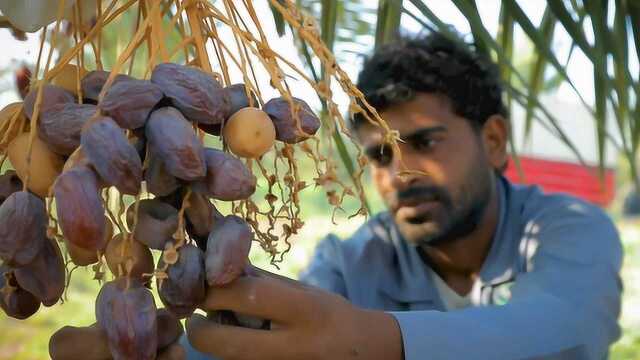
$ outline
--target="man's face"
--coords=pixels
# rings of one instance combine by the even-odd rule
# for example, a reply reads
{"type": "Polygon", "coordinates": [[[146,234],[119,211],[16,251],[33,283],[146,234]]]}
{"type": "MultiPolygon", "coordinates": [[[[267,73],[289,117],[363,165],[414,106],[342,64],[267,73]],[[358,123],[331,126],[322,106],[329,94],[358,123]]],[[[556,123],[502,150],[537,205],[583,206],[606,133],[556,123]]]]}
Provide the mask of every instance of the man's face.
{"type": "Polygon", "coordinates": [[[482,130],[474,130],[469,121],[455,114],[446,98],[431,94],[420,93],[412,100],[389,108],[380,114],[386,120],[391,128],[398,131],[403,142],[399,142],[401,157],[393,153],[389,146],[383,146],[380,131],[367,124],[357,132],[372,163],[372,173],[375,184],[394,218],[402,235],[411,243],[436,245],[453,241],[472,232],[481,220],[488,203],[494,193],[493,156],[488,152],[482,130]],[[407,169],[413,173],[402,175],[407,169]]]}

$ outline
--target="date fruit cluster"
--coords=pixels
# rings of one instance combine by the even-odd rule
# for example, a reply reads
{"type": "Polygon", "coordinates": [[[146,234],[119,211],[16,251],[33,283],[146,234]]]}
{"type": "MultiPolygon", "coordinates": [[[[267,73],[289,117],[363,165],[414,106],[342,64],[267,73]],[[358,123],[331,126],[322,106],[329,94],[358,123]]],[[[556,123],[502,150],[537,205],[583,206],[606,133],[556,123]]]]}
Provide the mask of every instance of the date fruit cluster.
{"type": "MultiPolygon", "coordinates": [[[[0,122],[18,115],[31,119],[38,113],[35,129],[16,134],[5,150],[14,169],[0,175],[0,305],[6,314],[17,319],[27,319],[42,306],[52,306],[60,300],[66,285],[66,269],[59,243],[63,242],[71,261],[77,266],[89,266],[104,261],[115,278],[102,286],[95,303],[96,323],[87,327],[65,327],[57,331],[50,340],[49,352],[53,359],[182,359],[185,353],[177,341],[183,331],[180,319],[190,316],[205,299],[208,287],[224,286],[247,273],[247,258],[255,233],[242,217],[221,214],[210,200],[233,201],[248,199],[256,190],[256,177],[240,158],[258,158],[273,148],[275,140],[291,144],[306,140],[318,130],[320,123],[307,104],[296,98],[274,98],[262,106],[243,83],[223,87],[212,75],[194,67],[164,62],[155,67],[149,80],[141,80],[125,75],[117,75],[109,88],[103,88],[111,73],[104,71],[82,71],[68,64],[52,82],[30,92],[21,106],[12,104],[0,113],[0,122]],[[150,195],[127,207],[120,225],[106,207],[102,189],[115,187],[122,195],[139,195],[144,185],[150,195]],[[222,137],[230,152],[203,146],[202,132],[222,137]],[[151,290],[153,273],[163,309],[157,308],[151,290]],[[49,214],[45,202],[48,197],[55,198],[55,217],[49,214]],[[57,242],[50,233],[56,221],[63,233],[57,242]],[[158,262],[154,264],[153,249],[162,252],[158,262]],[[178,235],[183,229],[187,232],[189,241],[178,235]]],[[[263,321],[248,319],[242,323],[263,326],[263,321]]]]}

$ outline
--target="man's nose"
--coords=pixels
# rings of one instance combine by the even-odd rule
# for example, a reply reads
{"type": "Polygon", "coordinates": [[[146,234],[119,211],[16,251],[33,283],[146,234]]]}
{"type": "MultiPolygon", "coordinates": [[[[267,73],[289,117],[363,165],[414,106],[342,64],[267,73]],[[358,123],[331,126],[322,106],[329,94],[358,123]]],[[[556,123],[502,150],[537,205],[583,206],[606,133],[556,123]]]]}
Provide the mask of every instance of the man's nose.
{"type": "Polygon", "coordinates": [[[416,173],[419,167],[415,166],[412,166],[412,160],[403,157],[401,160],[399,156],[394,156],[393,163],[389,166],[389,170],[393,187],[399,191],[406,189],[410,187],[419,181],[420,175],[416,173]]]}

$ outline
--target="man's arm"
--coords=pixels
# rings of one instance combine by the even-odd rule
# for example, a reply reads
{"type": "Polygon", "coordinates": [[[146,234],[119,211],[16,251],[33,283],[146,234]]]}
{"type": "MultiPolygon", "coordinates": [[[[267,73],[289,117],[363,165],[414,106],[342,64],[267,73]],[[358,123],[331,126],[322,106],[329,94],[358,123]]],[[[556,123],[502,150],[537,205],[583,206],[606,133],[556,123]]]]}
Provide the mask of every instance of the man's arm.
{"type": "Polygon", "coordinates": [[[622,251],[618,235],[613,225],[605,215],[578,204],[573,204],[559,212],[551,209],[527,226],[527,239],[521,251],[531,253],[529,272],[517,278],[508,305],[472,308],[447,313],[432,311],[393,313],[401,326],[406,360],[421,359],[427,356],[434,359],[554,359],[605,359],[609,347],[619,336],[618,319],[622,287],[618,273],[621,265],[622,251]]]}
{"type": "Polygon", "coordinates": [[[226,360],[243,359],[276,359],[280,360],[309,359],[346,359],[355,358],[371,360],[402,360],[402,345],[399,328],[393,316],[383,312],[358,309],[342,297],[319,289],[267,274],[263,272],[254,277],[242,277],[224,287],[210,288],[202,308],[206,310],[231,310],[238,313],[272,320],[271,330],[259,330],[219,324],[196,313],[187,320],[186,331],[190,344],[200,352],[214,355],[226,360]]]}
{"type": "Polygon", "coordinates": [[[202,351],[218,355],[226,359],[322,359],[326,358],[407,359],[601,359],[605,357],[609,346],[620,335],[617,322],[620,306],[621,284],[618,274],[622,259],[621,245],[616,230],[606,216],[579,208],[568,208],[565,212],[548,211],[529,226],[527,245],[520,250],[531,255],[529,272],[516,279],[510,302],[506,305],[466,309],[452,312],[420,311],[389,313],[358,309],[339,296],[320,290],[263,275],[257,278],[242,278],[227,287],[212,289],[203,308],[210,310],[226,309],[273,320],[276,325],[271,331],[244,329],[221,325],[196,317],[187,322],[187,332],[194,346],[202,351]]]}
{"type": "Polygon", "coordinates": [[[272,320],[270,331],[223,326],[198,315],[192,316],[187,322],[187,335],[192,346],[200,352],[228,360],[237,359],[331,359],[356,358],[371,360],[402,360],[402,343],[398,323],[391,314],[380,311],[370,311],[357,308],[346,300],[346,288],[341,270],[337,263],[342,257],[339,238],[330,234],[319,243],[309,267],[300,276],[303,282],[298,282],[255,267],[251,276],[241,278],[224,287],[208,289],[207,299],[200,307],[206,310],[227,310],[272,320]]]}

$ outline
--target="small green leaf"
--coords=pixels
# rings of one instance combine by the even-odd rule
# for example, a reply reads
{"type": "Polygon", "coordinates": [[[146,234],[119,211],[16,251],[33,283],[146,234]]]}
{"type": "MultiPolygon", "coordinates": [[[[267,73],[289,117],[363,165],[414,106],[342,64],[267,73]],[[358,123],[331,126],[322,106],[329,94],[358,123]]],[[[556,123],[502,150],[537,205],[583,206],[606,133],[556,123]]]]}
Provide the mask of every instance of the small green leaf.
{"type": "MultiPolygon", "coordinates": [[[[544,82],[544,76],[547,62],[547,58],[542,53],[538,52],[535,57],[534,65],[531,69],[531,72],[529,77],[530,85],[529,99],[528,99],[526,108],[525,125],[525,138],[529,136],[532,127],[533,113],[535,110],[535,104],[532,99],[537,97],[542,89],[544,82]]],[[[552,43],[556,21],[555,17],[547,7],[543,16],[540,26],[543,39],[548,43],[552,43]]]]}
{"type": "Polygon", "coordinates": [[[284,36],[285,32],[285,21],[283,16],[274,6],[270,4],[270,9],[271,9],[276,27],[277,32],[280,37],[284,36]]]}
{"type": "Polygon", "coordinates": [[[378,3],[377,21],[375,39],[375,49],[379,48],[382,45],[394,40],[398,36],[402,11],[402,0],[379,0],[378,3]]]}

